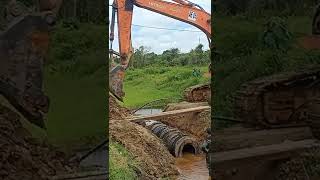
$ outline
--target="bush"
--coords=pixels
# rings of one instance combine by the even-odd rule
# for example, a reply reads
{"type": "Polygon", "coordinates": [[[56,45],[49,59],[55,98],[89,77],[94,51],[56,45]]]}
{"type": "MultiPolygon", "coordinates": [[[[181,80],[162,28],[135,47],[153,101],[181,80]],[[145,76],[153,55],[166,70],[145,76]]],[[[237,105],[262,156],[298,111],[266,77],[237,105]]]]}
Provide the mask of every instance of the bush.
{"type": "Polygon", "coordinates": [[[298,15],[305,14],[309,12],[310,8],[315,6],[315,1],[311,0],[216,0],[217,12],[218,14],[231,15],[244,14],[248,15],[252,17],[259,16],[264,16],[266,17],[272,15],[279,15],[283,16],[298,15]]]}
{"type": "Polygon", "coordinates": [[[80,75],[89,75],[100,69],[102,67],[106,67],[107,60],[105,42],[107,41],[105,35],[105,27],[91,24],[81,24],[72,20],[68,19],[62,21],[62,23],[58,25],[56,29],[53,33],[51,37],[51,44],[48,61],[48,65],[51,73],[57,72],[61,72],[76,73],[80,75]]]}
{"type": "Polygon", "coordinates": [[[289,47],[292,41],[292,34],[289,32],[288,27],[284,19],[277,17],[273,17],[269,19],[269,20],[265,25],[266,30],[264,31],[262,35],[261,40],[262,45],[266,47],[267,48],[282,50],[287,50],[289,47]]]}

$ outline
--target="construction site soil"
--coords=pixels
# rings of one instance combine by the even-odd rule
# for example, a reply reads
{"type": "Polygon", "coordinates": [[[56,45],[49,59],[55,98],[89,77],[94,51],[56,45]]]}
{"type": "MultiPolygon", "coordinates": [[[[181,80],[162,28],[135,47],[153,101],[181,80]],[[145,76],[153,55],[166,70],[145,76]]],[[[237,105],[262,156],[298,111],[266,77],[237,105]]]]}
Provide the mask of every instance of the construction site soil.
{"type": "Polygon", "coordinates": [[[41,143],[35,139],[31,137],[30,133],[23,127],[20,121],[20,116],[9,108],[0,104],[0,179],[7,180],[38,180],[47,179],[51,176],[62,173],[73,173],[77,166],[72,166],[68,164],[66,155],[45,143],[41,143]]]}
{"type": "Polygon", "coordinates": [[[112,120],[116,120],[114,119],[120,120],[125,118],[129,116],[130,116],[130,110],[124,107],[120,106],[115,97],[113,97],[110,93],[109,96],[109,119],[112,120]]]}
{"type": "Polygon", "coordinates": [[[110,114],[109,129],[109,135],[112,140],[117,142],[123,145],[133,156],[139,167],[135,167],[135,171],[141,179],[152,179],[177,175],[178,171],[175,166],[175,162],[174,158],[166,148],[160,139],[143,127],[139,125],[129,121],[125,120],[120,120],[126,117],[130,116],[129,111],[125,108],[120,106],[114,98],[110,96],[109,101],[110,114]]]}
{"type": "MultiPolygon", "coordinates": [[[[211,120],[211,114],[210,110],[208,111],[204,111],[200,113],[191,113],[170,117],[162,118],[160,121],[169,126],[177,128],[182,131],[188,134],[193,136],[200,142],[204,140],[208,136],[207,131],[208,128],[210,128],[211,120]]],[[[184,109],[197,107],[202,106],[206,106],[209,104],[205,102],[198,103],[180,102],[181,103],[176,103],[168,104],[164,111],[170,111],[184,109]]]]}

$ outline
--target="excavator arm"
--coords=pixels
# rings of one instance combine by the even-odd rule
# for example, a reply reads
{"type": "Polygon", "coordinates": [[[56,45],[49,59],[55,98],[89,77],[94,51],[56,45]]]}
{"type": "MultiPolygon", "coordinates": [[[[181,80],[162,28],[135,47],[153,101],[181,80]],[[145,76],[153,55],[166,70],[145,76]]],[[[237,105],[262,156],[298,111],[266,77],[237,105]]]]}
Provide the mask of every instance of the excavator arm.
{"type": "MultiPolygon", "coordinates": [[[[119,43],[119,53],[115,53],[120,56],[120,65],[113,67],[112,68],[109,74],[109,82],[110,90],[118,99],[122,101],[123,96],[125,95],[123,91],[123,82],[126,68],[127,68],[131,57],[133,53],[133,49],[131,43],[131,31],[133,11],[134,6],[149,10],[163,15],[189,24],[194,26],[198,28],[205,33],[207,37],[210,45],[211,43],[211,15],[198,5],[186,0],[171,0],[174,2],[169,2],[161,0],[115,0],[113,4],[113,8],[111,24],[110,37],[110,44],[112,49],[112,43],[114,39],[114,33],[115,15],[117,15],[119,43]]],[[[111,48],[111,53],[110,57],[113,57],[114,52],[111,48]]]]}

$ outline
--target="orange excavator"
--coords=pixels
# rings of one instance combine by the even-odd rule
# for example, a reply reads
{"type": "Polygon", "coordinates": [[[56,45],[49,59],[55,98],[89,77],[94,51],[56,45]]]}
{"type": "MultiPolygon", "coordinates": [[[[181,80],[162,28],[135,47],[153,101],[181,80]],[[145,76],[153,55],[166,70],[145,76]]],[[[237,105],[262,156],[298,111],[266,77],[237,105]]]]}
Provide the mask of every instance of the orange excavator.
{"type": "Polygon", "coordinates": [[[112,67],[109,73],[109,88],[112,94],[118,99],[122,101],[125,94],[123,91],[123,83],[125,71],[127,68],[131,57],[133,53],[133,50],[131,42],[131,28],[132,24],[133,10],[134,6],[135,6],[158,13],[192,25],[198,28],[205,33],[209,42],[211,48],[211,14],[207,12],[200,6],[187,0],[172,0],[172,2],[161,0],[114,0],[112,7],[112,14],[110,28],[110,48],[109,52],[111,61],[114,55],[119,56],[120,60],[120,64],[112,67]],[[119,52],[115,52],[112,48],[112,44],[114,39],[115,18],[117,16],[118,31],[119,41],[119,52]]]}

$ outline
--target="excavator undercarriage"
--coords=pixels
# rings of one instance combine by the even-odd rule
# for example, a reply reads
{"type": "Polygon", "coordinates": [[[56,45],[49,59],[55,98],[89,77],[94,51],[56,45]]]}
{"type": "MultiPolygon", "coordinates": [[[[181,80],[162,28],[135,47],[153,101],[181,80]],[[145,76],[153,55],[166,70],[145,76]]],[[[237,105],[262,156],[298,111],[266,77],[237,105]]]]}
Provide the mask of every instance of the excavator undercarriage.
{"type": "MultiPolygon", "coordinates": [[[[298,71],[278,74],[254,80],[243,84],[236,94],[234,101],[234,112],[235,118],[241,125],[215,131],[214,141],[210,148],[212,161],[211,167],[215,173],[213,177],[220,179],[232,180],[245,178],[250,179],[274,179],[280,172],[280,165],[299,157],[302,153],[314,148],[319,148],[320,108],[320,67],[312,67],[298,71]]],[[[307,179],[308,173],[302,172],[302,179],[307,179]]],[[[299,164],[300,169],[304,164],[299,164]]],[[[295,173],[290,171],[287,173],[295,173]]]]}

